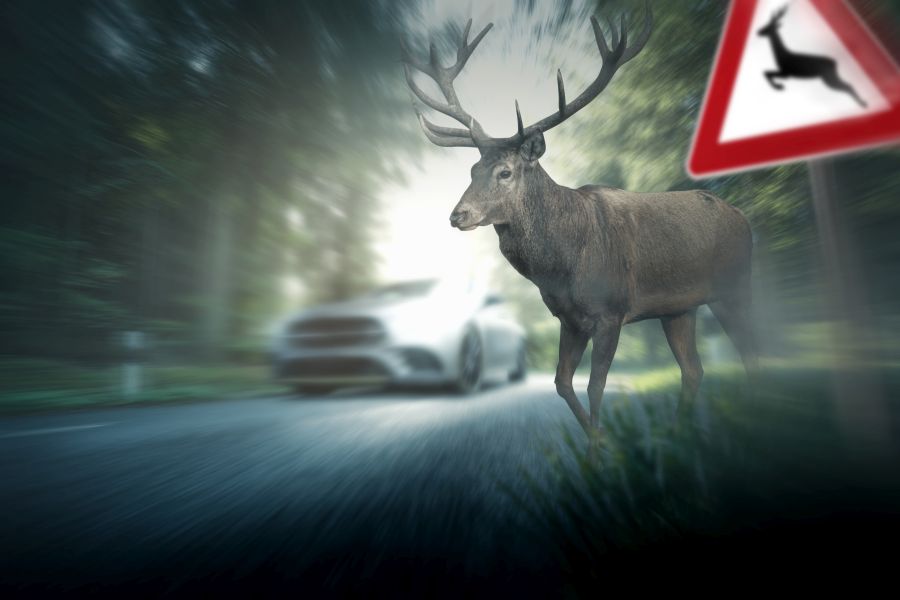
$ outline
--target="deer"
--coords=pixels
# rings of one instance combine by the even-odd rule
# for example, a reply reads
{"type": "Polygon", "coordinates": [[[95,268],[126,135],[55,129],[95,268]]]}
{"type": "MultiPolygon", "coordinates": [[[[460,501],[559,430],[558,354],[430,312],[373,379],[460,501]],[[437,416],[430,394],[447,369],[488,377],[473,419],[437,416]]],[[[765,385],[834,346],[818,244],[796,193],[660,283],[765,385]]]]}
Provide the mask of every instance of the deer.
{"type": "Polygon", "coordinates": [[[702,190],[639,194],[601,185],[587,185],[574,189],[557,184],[538,163],[546,148],[544,133],[573,116],[603,92],[618,70],[642,51],[650,36],[654,20],[648,2],[643,30],[630,46],[624,15],[618,30],[611,21],[609,42],[595,17],[590,20],[602,61],[598,76],[573,100],[568,103],[561,70],[557,70],[558,111],[526,127],[516,100],[517,133],[507,138],[490,137],[461,104],[452,84],[493,24],[489,24],[469,43],[470,19],[458,43],[456,63],[443,67],[433,43],[427,62],[416,57],[405,42],[401,44],[401,57],[408,86],[420,103],[460,123],[464,127],[446,127],[429,121],[414,98],[413,105],[420,126],[427,139],[438,146],[478,148],[481,158],[471,167],[471,182],[450,215],[450,225],[462,231],[493,225],[501,253],[515,270],[538,287],[544,304],[560,323],[559,356],[555,379],[556,390],[591,440],[603,440],[599,408],[623,325],[657,318],[681,371],[681,391],[677,406],[678,423],[691,414],[703,374],[695,336],[697,307],[707,304],[739,352],[747,370],[755,369],[757,359],[750,318],[752,233],[744,214],[710,192],[702,190]],[[588,387],[589,413],[585,410],[573,387],[573,377],[590,339],[593,343],[588,387]],[[414,70],[433,79],[444,99],[432,97],[417,84],[414,70]]]}
{"type": "Polygon", "coordinates": [[[780,33],[781,22],[787,11],[788,7],[784,6],[773,14],[769,22],[756,33],[760,36],[769,38],[778,70],[764,72],[764,77],[774,89],[780,91],[784,90],[784,84],[778,80],[792,78],[809,79],[820,78],[827,87],[850,94],[861,107],[867,107],[866,102],[861,98],[850,84],[841,79],[837,72],[837,65],[835,60],[829,57],[795,53],[788,49],[783,40],[780,33]]]}

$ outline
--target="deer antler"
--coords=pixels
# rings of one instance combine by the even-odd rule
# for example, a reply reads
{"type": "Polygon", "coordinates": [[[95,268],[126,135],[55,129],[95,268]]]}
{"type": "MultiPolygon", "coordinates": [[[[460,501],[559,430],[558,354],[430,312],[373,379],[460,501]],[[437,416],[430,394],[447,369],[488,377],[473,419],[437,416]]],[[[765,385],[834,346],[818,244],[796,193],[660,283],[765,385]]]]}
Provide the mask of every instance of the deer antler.
{"type": "Polygon", "coordinates": [[[491,137],[490,145],[503,145],[515,143],[537,132],[544,132],[558,125],[586,106],[603,91],[619,68],[632,59],[641,51],[649,39],[652,30],[653,18],[649,2],[647,2],[644,26],[633,45],[629,46],[626,26],[624,16],[620,21],[618,30],[612,22],[608,20],[610,31],[610,43],[608,44],[597,18],[591,17],[591,22],[597,45],[603,61],[600,72],[593,82],[575,99],[567,104],[564,84],[561,71],[557,71],[558,107],[557,112],[525,128],[522,127],[522,122],[517,103],[516,110],[517,114],[518,132],[515,136],[500,139],[491,137]]]}
{"type": "Polygon", "coordinates": [[[457,62],[449,67],[442,67],[438,61],[436,46],[430,43],[430,55],[428,63],[421,62],[413,56],[406,44],[402,44],[401,48],[406,80],[411,90],[419,100],[427,106],[452,118],[464,125],[468,129],[442,127],[429,122],[416,107],[420,124],[429,140],[438,145],[445,146],[463,146],[476,147],[475,137],[484,137],[484,133],[477,121],[462,108],[453,86],[453,81],[460,73],[477,46],[492,27],[491,22],[469,43],[468,38],[472,22],[470,18],[463,32],[457,50],[457,62]],[[438,86],[445,99],[445,103],[435,100],[423,91],[414,80],[411,67],[429,76],[438,86]]]}
{"type": "Polygon", "coordinates": [[[774,12],[772,17],[771,22],[775,23],[780,21],[786,13],[788,9],[788,5],[786,5],[774,12]]]}
{"type": "Polygon", "coordinates": [[[524,128],[519,106],[516,100],[517,134],[507,138],[495,138],[487,136],[478,122],[461,107],[452,82],[465,65],[475,48],[493,25],[489,24],[476,37],[470,45],[467,40],[472,21],[467,22],[457,52],[457,62],[451,67],[443,67],[439,65],[435,44],[430,45],[430,63],[424,63],[414,58],[405,44],[401,48],[407,82],[415,96],[425,105],[454,119],[464,125],[466,129],[443,127],[429,122],[416,107],[420,124],[427,138],[439,146],[496,147],[518,145],[528,136],[538,132],[544,132],[561,123],[583,108],[601,93],[612,79],[618,69],[633,58],[643,49],[651,34],[653,22],[652,11],[647,0],[644,27],[634,44],[629,47],[625,18],[621,18],[618,30],[610,20],[610,44],[607,40],[596,18],[591,17],[591,24],[603,63],[600,72],[593,82],[571,102],[567,103],[561,71],[557,70],[558,112],[524,128]],[[410,67],[414,68],[434,79],[447,102],[442,103],[430,97],[414,81],[410,67]]]}

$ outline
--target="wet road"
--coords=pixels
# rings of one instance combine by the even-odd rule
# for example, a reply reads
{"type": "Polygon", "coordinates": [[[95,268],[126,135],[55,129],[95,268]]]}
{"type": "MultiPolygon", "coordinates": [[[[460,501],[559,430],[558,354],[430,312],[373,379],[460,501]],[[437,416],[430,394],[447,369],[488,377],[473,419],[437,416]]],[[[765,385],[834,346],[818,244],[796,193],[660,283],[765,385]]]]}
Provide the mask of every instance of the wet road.
{"type": "MultiPolygon", "coordinates": [[[[144,592],[189,591],[199,586],[260,588],[269,585],[330,592],[376,590],[414,594],[496,589],[528,589],[540,582],[552,587],[553,564],[529,534],[528,521],[508,490],[524,492],[523,469],[538,474],[546,467],[545,450],[561,443],[565,427],[579,434],[564,402],[556,396],[550,377],[534,377],[524,384],[490,389],[472,397],[404,392],[347,393],[318,398],[286,397],[237,400],[175,406],[136,407],[0,419],[0,530],[2,577],[7,585],[31,582],[69,587],[142,583],[144,592]]],[[[607,402],[623,401],[611,390],[607,402]]]]}

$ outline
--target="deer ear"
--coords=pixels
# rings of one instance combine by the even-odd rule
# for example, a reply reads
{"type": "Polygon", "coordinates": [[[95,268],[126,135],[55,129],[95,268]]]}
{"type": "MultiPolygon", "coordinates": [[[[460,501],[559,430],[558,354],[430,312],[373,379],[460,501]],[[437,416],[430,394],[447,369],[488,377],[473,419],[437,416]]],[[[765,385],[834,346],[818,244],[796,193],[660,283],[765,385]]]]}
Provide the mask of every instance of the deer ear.
{"type": "Polygon", "coordinates": [[[529,135],[519,147],[518,151],[522,158],[530,162],[536,161],[544,154],[546,147],[542,132],[538,131],[529,135]]]}

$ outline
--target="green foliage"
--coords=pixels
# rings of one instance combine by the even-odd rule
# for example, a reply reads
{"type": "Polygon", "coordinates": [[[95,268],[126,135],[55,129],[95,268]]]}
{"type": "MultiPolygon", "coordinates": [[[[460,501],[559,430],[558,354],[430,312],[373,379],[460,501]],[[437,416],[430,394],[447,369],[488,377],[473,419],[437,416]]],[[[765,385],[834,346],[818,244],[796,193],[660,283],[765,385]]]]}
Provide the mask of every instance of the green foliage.
{"type": "Polygon", "coordinates": [[[0,401],[0,413],[16,413],[77,408],[91,406],[112,406],[169,402],[216,400],[245,396],[249,393],[256,395],[284,393],[288,391],[286,387],[273,383],[267,369],[262,367],[174,367],[144,366],[141,372],[141,389],[133,395],[126,395],[123,386],[123,369],[121,365],[100,368],[65,362],[33,359],[0,359],[0,378],[4,383],[4,392],[0,401]]]}
{"type": "Polygon", "coordinates": [[[5,87],[0,158],[4,170],[0,235],[4,277],[0,289],[0,328],[5,332],[0,353],[71,358],[116,358],[115,334],[129,328],[167,336],[183,352],[221,356],[226,348],[243,345],[286,308],[282,282],[290,275],[318,293],[305,301],[343,296],[370,283],[375,199],[414,123],[398,128],[396,114],[408,107],[396,62],[396,35],[384,25],[383,8],[364,1],[346,2],[339,9],[326,2],[189,1],[180,3],[118,2],[54,3],[14,2],[4,8],[3,34],[15,59],[2,63],[5,87]],[[303,217],[303,224],[292,228],[286,216],[289,210],[303,217]]]}

